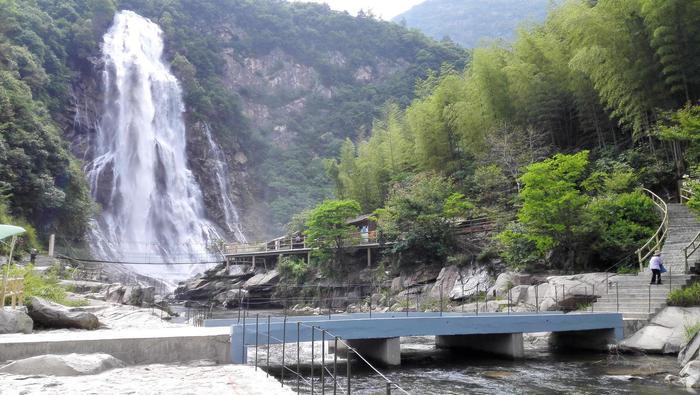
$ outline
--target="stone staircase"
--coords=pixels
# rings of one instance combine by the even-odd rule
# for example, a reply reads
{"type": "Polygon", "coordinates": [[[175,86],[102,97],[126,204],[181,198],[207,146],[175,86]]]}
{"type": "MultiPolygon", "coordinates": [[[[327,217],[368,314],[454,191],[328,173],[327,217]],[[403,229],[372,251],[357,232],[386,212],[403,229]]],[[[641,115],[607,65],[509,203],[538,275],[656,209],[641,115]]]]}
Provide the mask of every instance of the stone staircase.
{"type": "MultiPolygon", "coordinates": [[[[694,280],[695,276],[691,274],[684,274],[685,266],[683,249],[690,243],[700,230],[700,223],[696,217],[686,206],[679,204],[668,204],[668,213],[669,227],[666,240],[663,246],[661,254],[664,265],[669,272],[662,274],[662,285],[650,285],[651,272],[648,268],[636,275],[616,275],[610,278],[610,283],[606,294],[599,298],[593,306],[594,311],[602,312],[607,311],[618,311],[622,313],[625,320],[640,320],[647,321],[666,305],[667,296],[672,289],[678,289],[684,287],[694,280]]],[[[688,262],[690,271],[692,273],[700,251],[697,251],[688,262]]]]}

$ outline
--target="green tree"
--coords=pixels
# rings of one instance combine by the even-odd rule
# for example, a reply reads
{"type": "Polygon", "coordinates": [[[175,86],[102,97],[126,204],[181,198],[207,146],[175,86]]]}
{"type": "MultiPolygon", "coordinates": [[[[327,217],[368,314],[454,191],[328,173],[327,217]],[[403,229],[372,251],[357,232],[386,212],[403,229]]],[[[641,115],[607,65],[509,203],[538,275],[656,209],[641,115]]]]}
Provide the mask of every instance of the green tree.
{"type": "Polygon", "coordinates": [[[359,203],[352,200],[326,200],[311,210],[308,217],[305,232],[307,243],[312,249],[312,256],[325,276],[340,279],[350,269],[345,266],[345,256],[347,252],[347,248],[353,244],[353,240],[357,237],[357,229],[353,226],[348,224],[347,221],[358,216],[361,212],[359,203]]]}
{"type": "Polygon", "coordinates": [[[395,185],[390,194],[385,207],[377,211],[380,229],[387,239],[393,242],[388,254],[399,257],[395,264],[401,269],[409,269],[422,264],[437,264],[444,263],[448,255],[456,251],[457,247],[454,231],[454,217],[468,216],[475,207],[461,194],[456,192],[454,184],[447,178],[433,173],[422,173],[395,185]]]}
{"type": "MultiPolygon", "coordinates": [[[[585,179],[588,166],[588,150],[576,154],[568,155],[558,154],[551,158],[528,166],[521,178],[523,187],[519,195],[523,207],[517,213],[518,222],[523,226],[519,229],[508,229],[498,236],[508,249],[527,244],[536,249],[531,255],[543,258],[550,252],[554,252],[557,258],[564,262],[562,267],[572,271],[574,267],[577,251],[582,242],[584,244],[590,229],[587,225],[585,207],[590,198],[580,191],[579,183],[585,179]]],[[[510,254],[515,257],[523,254],[510,254]]]]}

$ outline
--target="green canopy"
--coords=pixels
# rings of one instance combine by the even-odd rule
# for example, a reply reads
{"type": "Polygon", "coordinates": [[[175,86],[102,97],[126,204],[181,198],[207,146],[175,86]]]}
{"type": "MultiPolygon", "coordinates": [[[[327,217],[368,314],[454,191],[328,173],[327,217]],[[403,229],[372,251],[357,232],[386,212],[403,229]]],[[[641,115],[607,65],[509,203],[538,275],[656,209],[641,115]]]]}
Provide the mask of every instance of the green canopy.
{"type": "Polygon", "coordinates": [[[0,225],[0,240],[4,239],[8,237],[21,234],[25,232],[25,229],[21,227],[9,225],[0,225]]]}

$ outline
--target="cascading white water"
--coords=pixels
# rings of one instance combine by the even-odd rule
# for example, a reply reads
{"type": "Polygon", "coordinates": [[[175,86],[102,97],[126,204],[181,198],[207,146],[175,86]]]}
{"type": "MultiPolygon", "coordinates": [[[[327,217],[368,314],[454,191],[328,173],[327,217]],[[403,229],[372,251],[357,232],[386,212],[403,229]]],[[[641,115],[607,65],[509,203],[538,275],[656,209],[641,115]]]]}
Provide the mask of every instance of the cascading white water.
{"type": "Polygon", "coordinates": [[[237,210],[229,195],[229,188],[227,179],[229,173],[227,164],[225,160],[224,154],[220,148],[213,139],[211,134],[211,130],[208,124],[205,124],[205,131],[210,153],[215,161],[215,177],[220,194],[220,204],[223,209],[227,231],[234,235],[235,239],[240,242],[245,242],[246,240],[241,228],[239,215],[237,210]]]}
{"type": "MultiPolygon", "coordinates": [[[[104,64],[104,111],[93,146],[95,158],[86,170],[94,198],[103,207],[92,230],[93,250],[102,257],[130,262],[167,263],[169,265],[132,265],[133,270],[152,277],[175,279],[186,277],[207,267],[181,263],[221,260],[221,256],[206,247],[209,241],[220,238],[211,222],[206,219],[201,191],[187,165],[185,126],[183,116],[182,92],[177,80],[162,59],[163,47],[162,31],[156,24],[131,11],[121,11],[116,14],[112,27],[103,37],[102,49],[104,64]]],[[[234,209],[230,214],[237,224],[237,214],[234,209]]],[[[207,136],[212,146],[218,150],[211,137],[207,136]]]]}

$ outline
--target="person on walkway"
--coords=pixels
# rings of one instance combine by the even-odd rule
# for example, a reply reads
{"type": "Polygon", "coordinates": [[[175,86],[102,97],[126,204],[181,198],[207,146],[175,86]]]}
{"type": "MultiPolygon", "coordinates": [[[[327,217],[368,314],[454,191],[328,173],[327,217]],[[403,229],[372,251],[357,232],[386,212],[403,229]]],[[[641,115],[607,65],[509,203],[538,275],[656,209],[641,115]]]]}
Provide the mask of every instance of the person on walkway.
{"type": "Polygon", "coordinates": [[[38,254],[38,253],[37,249],[33,248],[30,251],[30,261],[33,265],[36,261],[36,258],[38,254]]]}
{"type": "Polygon", "coordinates": [[[661,270],[662,260],[660,256],[660,251],[656,251],[650,260],[649,267],[652,272],[652,276],[650,284],[662,284],[661,279],[661,270]]]}

